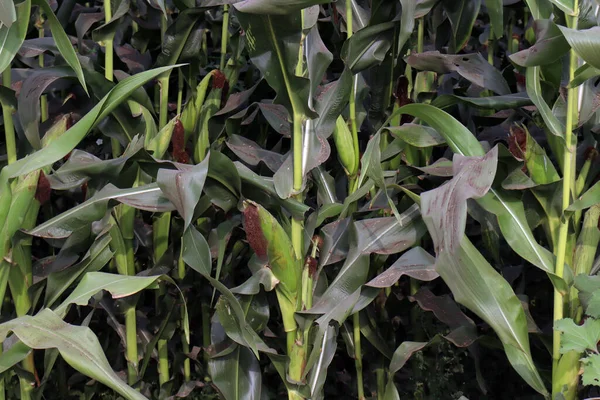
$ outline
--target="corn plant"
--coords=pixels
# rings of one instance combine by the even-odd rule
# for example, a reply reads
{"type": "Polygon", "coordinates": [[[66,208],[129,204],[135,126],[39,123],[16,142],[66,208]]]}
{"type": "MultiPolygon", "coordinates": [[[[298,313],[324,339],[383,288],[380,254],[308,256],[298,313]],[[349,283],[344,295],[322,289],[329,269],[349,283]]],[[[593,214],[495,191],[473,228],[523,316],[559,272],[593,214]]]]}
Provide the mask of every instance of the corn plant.
{"type": "Polygon", "coordinates": [[[0,0],[0,57],[3,154],[0,176],[0,399],[127,398],[289,399],[510,398],[580,399],[596,396],[600,385],[599,320],[600,172],[597,149],[600,61],[598,5],[590,0],[256,0],[94,1],[0,0]]]}

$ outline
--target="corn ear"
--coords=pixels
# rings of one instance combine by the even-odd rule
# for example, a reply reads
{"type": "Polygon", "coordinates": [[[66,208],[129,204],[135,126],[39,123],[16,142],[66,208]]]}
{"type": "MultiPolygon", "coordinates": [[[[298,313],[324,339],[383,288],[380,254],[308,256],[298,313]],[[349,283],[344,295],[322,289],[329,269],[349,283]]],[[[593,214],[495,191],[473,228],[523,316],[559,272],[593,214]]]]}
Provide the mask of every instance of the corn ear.
{"type": "Polygon", "coordinates": [[[353,142],[352,134],[345,121],[342,116],[339,116],[336,121],[336,125],[333,134],[334,142],[338,153],[338,157],[347,175],[351,177],[356,175],[358,171],[358,156],[355,152],[353,142]]]}

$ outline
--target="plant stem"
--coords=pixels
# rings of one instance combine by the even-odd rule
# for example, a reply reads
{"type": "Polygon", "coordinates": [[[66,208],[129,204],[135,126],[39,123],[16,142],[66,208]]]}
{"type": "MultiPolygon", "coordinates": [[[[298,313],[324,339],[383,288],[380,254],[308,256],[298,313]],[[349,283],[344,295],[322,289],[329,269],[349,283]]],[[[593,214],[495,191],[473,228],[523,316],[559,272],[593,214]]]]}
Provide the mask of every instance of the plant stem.
{"type": "Polygon", "coordinates": [[[177,114],[180,115],[182,110],[183,93],[184,85],[184,78],[183,73],[181,68],[179,68],[178,71],[178,87],[177,108],[177,114]]]}
{"type": "Polygon", "coordinates": [[[355,366],[357,375],[357,382],[358,400],[364,400],[365,398],[364,392],[363,377],[362,348],[361,345],[360,318],[358,311],[357,313],[353,314],[353,325],[354,347],[355,366]]]}
{"type": "MultiPolygon", "coordinates": [[[[168,247],[171,213],[169,212],[161,213],[154,221],[153,228],[154,260],[156,264],[165,253],[168,247]]],[[[169,381],[170,377],[169,369],[168,348],[168,344],[166,339],[159,339],[157,344],[159,373],[159,382],[161,386],[165,383],[169,381]]],[[[157,309],[160,309],[160,302],[161,298],[166,292],[164,284],[160,284],[160,289],[156,297],[156,305],[157,309]]]]}
{"type": "MultiPolygon", "coordinates": [[[[364,389],[362,365],[361,336],[359,314],[357,313],[353,315],[353,322],[354,328],[353,332],[355,348],[355,365],[357,376],[357,390],[359,399],[364,399],[364,389]]],[[[358,78],[358,75],[354,75],[349,101],[349,121],[352,134],[355,158],[357,156],[357,163],[360,158],[358,136],[358,132],[356,120],[356,106],[355,101],[358,78]]],[[[346,0],[346,18],[347,40],[351,39],[353,32],[353,23],[352,0],[346,0]]],[[[350,182],[349,195],[356,189],[354,182],[350,182]]]]}
{"type": "Polygon", "coordinates": [[[220,64],[219,68],[222,72],[224,70],[226,63],[226,58],[227,48],[229,33],[229,5],[225,4],[223,7],[223,20],[221,41],[221,45],[220,64]]]}
{"type": "MultiPolygon", "coordinates": [[[[189,357],[186,356],[190,351],[189,344],[185,335],[182,331],[182,349],[185,356],[183,369],[184,371],[184,381],[188,383],[191,379],[191,365],[189,357]]],[[[180,254],[178,260],[178,278],[180,282],[184,282],[186,271],[185,263],[183,259],[183,239],[181,239],[181,245],[180,254]]],[[[183,309],[183,304],[181,310],[182,308],[181,317],[182,318],[181,325],[183,326],[184,322],[183,320],[184,316],[183,309]]]]}
{"type": "MultiPolygon", "coordinates": [[[[43,94],[40,98],[41,121],[43,122],[47,120],[48,118],[48,109],[47,96],[43,94]]],[[[44,53],[39,54],[39,65],[42,69],[44,66],[44,53]]],[[[43,27],[38,30],[39,34],[39,38],[43,38],[45,36],[45,32],[43,27]]]]}
{"type": "MultiPolygon", "coordinates": [[[[104,41],[105,49],[105,78],[112,82],[113,80],[113,38],[111,37],[104,41]]],[[[121,146],[117,138],[111,138],[111,142],[112,152],[113,157],[118,157],[121,153],[121,146]]],[[[111,5],[111,0],[104,0],[104,5],[105,23],[107,23],[111,20],[112,16],[111,5]]]]}
{"type": "MultiPolygon", "coordinates": [[[[17,159],[16,143],[14,126],[11,107],[8,105],[2,104],[3,117],[5,134],[6,146],[8,160],[8,164],[14,163],[17,159]]],[[[11,86],[11,68],[7,68],[7,69],[3,71],[2,76],[3,86],[10,88],[11,86]]]]}
{"type": "Polygon", "coordinates": [[[170,71],[158,78],[160,94],[159,117],[159,123],[158,130],[162,129],[167,123],[168,119],[168,99],[169,85],[170,71]]]}
{"type": "Polygon", "coordinates": [[[424,17],[420,17],[418,21],[418,31],[417,48],[417,52],[419,53],[423,53],[424,49],[424,17]]]}
{"type": "MultiPolygon", "coordinates": [[[[302,165],[302,145],[303,141],[302,118],[299,114],[294,113],[293,124],[293,190],[298,193],[302,187],[303,176],[302,165]]],[[[298,259],[302,259],[303,247],[303,221],[296,218],[292,218],[292,228],[291,233],[292,241],[292,245],[298,259]]]]}
{"type": "MultiPolygon", "coordinates": [[[[358,75],[353,76],[353,80],[349,102],[349,119],[353,140],[355,155],[358,159],[360,157],[359,153],[358,130],[356,120],[356,107],[355,102],[356,92],[358,80],[358,75]]],[[[347,40],[351,38],[353,33],[353,25],[352,2],[351,0],[346,0],[346,20],[347,36],[347,40]]]]}
{"type": "MultiPolygon", "coordinates": [[[[570,203],[571,192],[574,187],[574,173],[573,166],[574,156],[576,152],[576,138],[573,134],[573,129],[576,124],[578,112],[577,108],[578,98],[578,88],[569,88],[568,90],[564,158],[563,176],[562,185],[562,211],[564,212],[570,203]]],[[[559,230],[558,245],[556,251],[556,261],[555,274],[561,278],[564,274],[564,267],[566,254],[568,230],[569,226],[569,218],[562,218],[559,230]]],[[[553,330],[553,383],[557,378],[557,371],[560,358],[561,331],[553,330]]],[[[563,318],[565,302],[562,294],[555,289],[554,292],[554,320],[555,322],[563,318]]],[[[569,81],[573,81],[575,70],[577,69],[578,61],[576,53],[571,49],[569,55],[570,59],[569,66],[569,81]]],[[[570,28],[577,29],[577,17],[567,16],[567,22],[570,28]]],[[[578,9],[578,0],[575,0],[575,9],[578,9]]],[[[555,388],[553,384],[553,393],[555,388]]]]}

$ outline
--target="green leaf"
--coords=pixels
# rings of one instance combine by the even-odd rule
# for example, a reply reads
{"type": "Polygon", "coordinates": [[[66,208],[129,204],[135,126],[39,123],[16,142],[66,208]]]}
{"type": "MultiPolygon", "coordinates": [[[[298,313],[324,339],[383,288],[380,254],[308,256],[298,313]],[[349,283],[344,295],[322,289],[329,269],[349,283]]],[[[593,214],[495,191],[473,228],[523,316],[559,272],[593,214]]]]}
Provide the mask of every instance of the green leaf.
{"type": "Polygon", "coordinates": [[[341,52],[341,57],[347,68],[351,70],[354,75],[369,68],[379,64],[383,61],[393,42],[394,29],[397,22],[386,22],[371,26],[360,30],[349,39],[344,42],[341,52]]]}
{"type": "Polygon", "coordinates": [[[405,253],[386,270],[368,282],[366,286],[378,288],[385,288],[393,286],[403,275],[407,275],[412,278],[424,281],[431,281],[435,279],[439,276],[435,270],[435,258],[428,253],[421,247],[414,247],[405,253]]]}
{"type": "Polygon", "coordinates": [[[119,189],[110,183],[88,200],[50,219],[26,233],[34,236],[57,239],[69,237],[72,232],[85,225],[102,218],[105,214],[110,200],[114,200],[142,210],[157,212],[172,211],[174,207],[156,183],[146,185],[127,189],[119,189]]]}
{"type": "Polygon", "coordinates": [[[275,277],[279,282],[276,288],[278,299],[282,313],[283,321],[286,332],[294,330],[296,326],[294,318],[298,300],[298,292],[300,288],[302,267],[301,260],[295,257],[295,252],[291,251],[292,247],[290,238],[277,221],[268,211],[261,206],[253,202],[245,201],[244,206],[244,229],[251,247],[259,258],[267,262],[275,277]]]}
{"type": "Polygon", "coordinates": [[[342,267],[325,292],[308,312],[312,314],[339,313],[344,314],[352,311],[353,305],[350,300],[344,305],[344,300],[362,287],[366,283],[369,266],[368,255],[372,253],[383,254],[393,254],[401,252],[413,246],[425,232],[425,227],[417,207],[413,205],[400,215],[400,221],[394,217],[372,218],[353,222],[352,234],[348,255],[342,267]]]}
{"type": "Polygon", "coordinates": [[[484,0],[488,12],[490,17],[491,29],[494,34],[494,38],[497,39],[502,37],[504,33],[504,25],[503,0],[484,0]]]}
{"type": "Polygon", "coordinates": [[[575,4],[576,4],[575,0],[548,0],[552,3],[567,14],[568,15],[570,15],[575,16],[580,11],[575,9],[575,4]]]}
{"type": "Polygon", "coordinates": [[[531,12],[534,19],[536,20],[543,19],[548,19],[552,15],[553,9],[552,3],[548,0],[525,0],[531,12]]]}
{"type": "Polygon", "coordinates": [[[458,52],[464,47],[471,35],[471,32],[480,9],[481,0],[444,0],[442,3],[451,25],[453,35],[451,43],[452,44],[451,48],[454,53],[458,52]]]}
{"type": "Polygon", "coordinates": [[[68,309],[69,305],[74,304],[84,306],[88,304],[90,298],[100,291],[105,290],[111,293],[113,298],[121,298],[129,296],[149,287],[162,277],[162,275],[148,276],[131,276],[98,272],[87,272],[75,289],[69,295],[54,311],[58,316],[65,316],[68,309]]]}
{"type": "Polygon", "coordinates": [[[164,72],[178,66],[174,65],[136,74],[121,81],[80,120],[62,135],[54,140],[44,148],[2,169],[0,176],[0,194],[4,194],[7,187],[8,179],[13,178],[31,172],[60,160],[76,147],[92,128],[96,126],[103,118],[107,116],[134,91],[150,80],[164,72]]]}
{"type": "Polygon", "coordinates": [[[246,315],[235,295],[222,283],[211,276],[212,264],[209,246],[202,234],[191,224],[183,235],[183,249],[182,256],[186,264],[206,278],[212,286],[216,288],[227,301],[226,307],[231,310],[231,322],[232,328],[227,332],[229,337],[238,343],[251,349],[257,358],[259,357],[258,351],[271,351],[260,338],[246,320],[246,315]]]}
{"type": "Polygon", "coordinates": [[[196,8],[191,8],[182,11],[167,28],[162,39],[161,46],[161,51],[156,60],[156,66],[159,67],[171,65],[177,63],[189,37],[193,31],[197,21],[202,17],[204,10],[196,8]]]}
{"type": "Polygon", "coordinates": [[[532,102],[527,94],[528,93],[517,93],[515,94],[511,94],[499,96],[479,97],[466,97],[444,94],[435,98],[431,104],[436,107],[443,109],[460,103],[465,104],[472,107],[486,109],[498,110],[516,108],[527,106],[532,104],[532,102]]]}
{"type": "Polygon", "coordinates": [[[421,148],[425,148],[445,144],[445,139],[434,129],[430,127],[422,125],[409,123],[404,124],[399,126],[389,127],[386,128],[391,134],[401,139],[410,145],[421,148]]]}
{"type": "Polygon", "coordinates": [[[558,26],[552,20],[536,20],[534,23],[534,29],[536,37],[536,42],[529,48],[510,55],[509,58],[515,63],[524,67],[529,67],[552,64],[558,60],[569,51],[570,47],[567,41],[558,26]]]}
{"type": "Polygon", "coordinates": [[[560,26],[558,27],[571,47],[582,59],[595,68],[600,68],[600,27],[596,26],[589,29],[580,30],[576,30],[560,26]]]}
{"type": "MultiPolygon", "coordinates": [[[[27,33],[31,11],[31,0],[26,0],[16,5],[16,19],[12,24],[0,23],[0,43],[3,43],[0,47],[0,73],[9,68],[10,64],[22,45],[27,33]]],[[[12,0],[1,0],[1,2],[8,2],[7,8],[11,9],[15,8],[12,0]]],[[[7,16],[12,19],[11,13],[6,14],[0,8],[0,15],[7,16]]]]}
{"type": "Polygon", "coordinates": [[[384,398],[386,400],[391,400],[400,399],[399,395],[395,386],[393,377],[406,363],[413,354],[421,350],[430,343],[426,342],[416,342],[404,341],[394,352],[389,368],[389,376],[385,391],[384,398]]]}
{"type": "Polygon", "coordinates": [[[56,190],[66,190],[80,187],[86,182],[93,178],[111,178],[118,177],[128,161],[142,150],[144,146],[144,140],[139,136],[135,136],[119,157],[106,160],[102,160],[94,155],[78,149],[73,150],[68,159],[62,166],[51,175],[47,176],[52,188],[56,190]]]}
{"type": "Polygon", "coordinates": [[[564,141],[564,135],[565,129],[563,125],[554,114],[542,96],[542,92],[540,80],[540,67],[534,66],[536,67],[528,67],[526,71],[526,84],[527,92],[533,102],[536,106],[550,132],[564,141]]]}
{"type": "Polygon", "coordinates": [[[274,103],[284,105],[290,114],[310,118],[314,118],[318,115],[309,108],[310,80],[296,76],[295,71],[298,59],[298,52],[302,28],[301,13],[296,13],[288,15],[281,15],[276,17],[268,15],[248,14],[239,11],[236,15],[245,31],[246,43],[252,62],[261,72],[269,84],[278,93],[274,103]]]}
{"type": "Polygon", "coordinates": [[[594,354],[582,359],[583,369],[582,381],[583,385],[591,385],[600,386],[600,354],[594,354]]]}
{"type": "Polygon", "coordinates": [[[489,89],[501,95],[508,95],[510,92],[508,85],[501,73],[486,61],[480,53],[456,55],[441,54],[439,51],[430,51],[428,52],[411,54],[406,58],[406,62],[414,68],[421,70],[433,71],[442,74],[456,72],[462,77],[483,88],[489,89]]]}
{"type": "Polygon", "coordinates": [[[208,361],[208,369],[210,373],[211,380],[218,389],[223,398],[230,400],[246,400],[261,399],[262,382],[259,362],[251,350],[236,343],[231,343],[228,350],[214,356],[208,361]]]}
{"type": "Polygon", "coordinates": [[[87,327],[76,326],[65,323],[56,313],[49,309],[44,309],[34,316],[25,316],[11,320],[0,325],[0,336],[3,342],[11,330],[24,344],[33,349],[51,349],[56,348],[66,362],[79,372],[106,385],[127,399],[132,400],[142,400],[147,398],[126,384],[112,369],[102,350],[101,346],[95,334],[87,327]]]}
{"type": "Polygon", "coordinates": [[[64,59],[75,72],[79,81],[87,93],[88,93],[82,68],[76,53],[71,43],[62,26],[56,17],[50,6],[46,0],[32,0],[32,4],[39,6],[43,11],[51,28],[52,35],[59,50],[64,59]]]}
{"type": "MultiPolygon", "coordinates": [[[[566,293],[568,283],[554,275],[555,258],[549,251],[537,242],[527,221],[522,200],[499,189],[492,187],[487,195],[476,201],[488,211],[497,216],[500,227],[504,237],[515,252],[534,265],[550,274],[554,284],[559,291],[566,293]]],[[[410,104],[400,108],[394,113],[399,115],[405,113],[417,117],[432,127],[445,138],[450,148],[456,153],[467,156],[481,156],[485,154],[482,146],[470,131],[447,113],[435,107],[424,104],[410,104]]],[[[564,277],[567,282],[572,279],[572,271],[566,264],[564,277]]]]}
{"type": "Polygon", "coordinates": [[[589,318],[581,325],[577,325],[572,319],[563,319],[555,322],[554,329],[562,332],[561,347],[560,349],[561,355],[570,351],[576,351],[579,353],[583,353],[587,350],[597,351],[597,344],[600,339],[600,320],[589,318]]]}
{"type": "Polygon", "coordinates": [[[199,201],[204,185],[207,176],[210,154],[207,155],[202,162],[194,166],[180,165],[178,170],[160,169],[157,176],[157,183],[164,194],[173,204],[184,220],[184,230],[191,223],[195,208],[199,201]]]}
{"type": "Polygon", "coordinates": [[[575,71],[574,77],[567,87],[568,88],[573,88],[578,86],[582,84],[588,80],[596,77],[600,75],[600,69],[595,68],[588,64],[584,64],[575,71]]]}
{"type": "Polygon", "coordinates": [[[572,203],[571,203],[567,209],[567,211],[572,211],[583,210],[588,208],[596,204],[600,203],[600,182],[596,182],[596,183],[580,196],[572,203]]]}
{"type": "Polygon", "coordinates": [[[62,270],[51,273],[48,277],[44,303],[46,307],[52,307],[54,304],[70,285],[78,279],[84,273],[90,271],[98,271],[104,267],[112,258],[113,254],[109,246],[111,240],[110,235],[105,235],[93,243],[89,250],[78,264],[62,270]]]}
{"type": "Polygon", "coordinates": [[[67,67],[56,67],[52,68],[45,68],[35,71],[28,77],[24,80],[21,93],[18,97],[18,108],[17,106],[18,115],[26,135],[28,141],[35,150],[39,150],[42,146],[39,134],[39,126],[41,113],[40,106],[40,97],[47,87],[57,80],[63,78],[75,77],[74,71],[67,67]]]}
{"type": "Polygon", "coordinates": [[[233,6],[238,10],[245,13],[254,14],[281,15],[290,14],[315,5],[328,3],[328,0],[234,0],[227,3],[233,3],[233,6]]]}
{"type": "Polygon", "coordinates": [[[488,192],[495,178],[498,156],[498,147],[496,146],[484,156],[470,157],[455,154],[453,160],[453,178],[444,185],[421,194],[421,209],[437,254],[447,252],[451,255],[457,251],[465,234],[467,214],[467,199],[481,198],[488,192]]]}
{"type": "Polygon", "coordinates": [[[12,0],[0,0],[0,25],[4,25],[9,28],[12,26],[13,22],[17,21],[17,16],[14,4],[12,0]]]}

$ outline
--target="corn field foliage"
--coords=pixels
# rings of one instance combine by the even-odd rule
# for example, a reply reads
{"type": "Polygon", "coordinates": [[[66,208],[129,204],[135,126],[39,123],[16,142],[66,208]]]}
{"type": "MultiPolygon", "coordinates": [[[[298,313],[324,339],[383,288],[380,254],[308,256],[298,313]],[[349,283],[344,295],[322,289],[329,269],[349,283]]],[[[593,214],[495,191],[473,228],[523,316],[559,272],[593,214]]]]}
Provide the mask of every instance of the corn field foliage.
{"type": "Polygon", "coordinates": [[[228,400],[307,399],[586,399],[600,396],[600,223],[600,1],[591,0],[0,0],[0,102],[2,107],[0,163],[0,399],[224,399],[228,400]]]}

